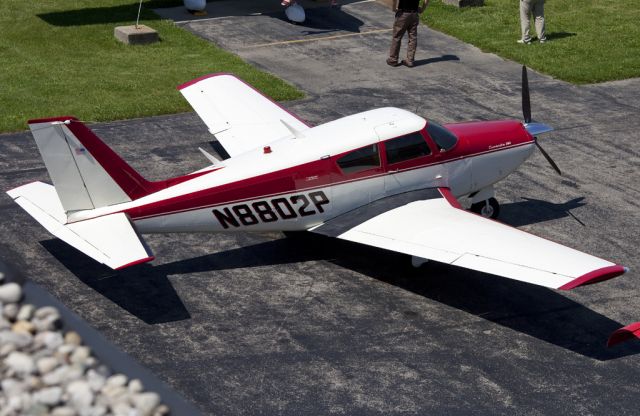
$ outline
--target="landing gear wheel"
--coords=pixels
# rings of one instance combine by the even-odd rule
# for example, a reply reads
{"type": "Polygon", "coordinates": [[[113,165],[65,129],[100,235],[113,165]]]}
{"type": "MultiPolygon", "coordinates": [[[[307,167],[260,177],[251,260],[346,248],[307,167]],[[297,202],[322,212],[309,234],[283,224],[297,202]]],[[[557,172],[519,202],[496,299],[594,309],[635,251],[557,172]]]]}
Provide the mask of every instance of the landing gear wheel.
{"type": "Polygon", "coordinates": [[[490,198],[487,200],[483,201],[473,204],[470,209],[471,211],[480,215],[486,218],[496,219],[498,217],[500,209],[498,201],[494,198],[490,198]]]}

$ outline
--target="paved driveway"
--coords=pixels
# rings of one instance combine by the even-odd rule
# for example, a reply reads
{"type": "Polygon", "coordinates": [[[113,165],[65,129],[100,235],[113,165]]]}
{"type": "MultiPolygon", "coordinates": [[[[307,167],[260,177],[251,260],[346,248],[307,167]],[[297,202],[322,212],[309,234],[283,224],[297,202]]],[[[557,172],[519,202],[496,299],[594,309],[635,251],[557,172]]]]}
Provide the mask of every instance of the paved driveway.
{"type": "MultiPolygon", "coordinates": [[[[415,271],[405,256],[318,237],[291,242],[278,234],[154,235],[147,238],[158,260],[117,274],[98,266],[61,242],[52,238],[5,195],[0,197],[0,254],[25,268],[27,273],[108,337],[209,414],[256,415],[379,414],[635,414],[640,387],[640,341],[607,350],[603,345],[611,331],[640,318],[638,282],[640,230],[639,141],[640,79],[579,88],[530,71],[534,118],[557,127],[556,133],[541,140],[565,174],[559,178],[537,152],[519,171],[497,186],[497,197],[503,205],[503,222],[631,267],[631,272],[617,279],[563,293],[432,262],[415,271]]],[[[183,21],[190,16],[169,10],[184,27],[304,89],[309,97],[285,106],[314,124],[373,107],[399,106],[443,122],[471,119],[520,118],[520,66],[420,26],[417,68],[390,68],[384,62],[390,38],[391,12],[376,2],[349,3],[336,10],[319,5],[308,10],[309,25],[288,24],[277,7],[267,4],[260,11],[245,0],[209,2],[209,18],[183,21]]],[[[207,163],[197,150],[211,139],[195,114],[182,114],[94,125],[93,129],[147,177],[157,179],[201,168],[207,163]]],[[[48,177],[29,134],[0,135],[0,190],[48,177]]]]}

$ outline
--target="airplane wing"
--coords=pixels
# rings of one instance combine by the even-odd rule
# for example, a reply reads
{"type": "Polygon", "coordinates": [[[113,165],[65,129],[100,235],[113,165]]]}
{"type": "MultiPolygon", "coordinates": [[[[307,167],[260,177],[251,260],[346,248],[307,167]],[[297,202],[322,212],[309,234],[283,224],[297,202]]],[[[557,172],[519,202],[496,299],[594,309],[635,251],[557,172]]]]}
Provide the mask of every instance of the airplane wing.
{"type": "Polygon", "coordinates": [[[209,130],[220,143],[231,157],[262,146],[275,140],[292,134],[291,128],[297,131],[302,131],[311,127],[256,90],[233,75],[225,74],[212,74],[191,81],[177,87],[207,126],[209,130]]]}
{"type": "Polygon", "coordinates": [[[578,286],[595,283],[615,277],[624,273],[626,268],[607,261],[469,212],[461,208],[458,202],[446,188],[433,188],[409,192],[385,198],[346,213],[310,230],[322,234],[398,252],[556,289],[568,290],[578,286]]]}

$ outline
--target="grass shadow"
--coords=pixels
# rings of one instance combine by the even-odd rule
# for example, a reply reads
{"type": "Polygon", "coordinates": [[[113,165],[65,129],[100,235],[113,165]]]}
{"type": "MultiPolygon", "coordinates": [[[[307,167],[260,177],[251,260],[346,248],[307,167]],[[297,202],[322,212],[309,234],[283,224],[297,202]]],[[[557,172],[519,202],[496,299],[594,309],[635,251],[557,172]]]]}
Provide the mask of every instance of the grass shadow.
{"type": "Polygon", "coordinates": [[[577,34],[576,33],[568,32],[551,32],[545,34],[547,41],[554,40],[556,40],[569,37],[577,36],[577,34]]]}
{"type": "MultiPolygon", "coordinates": [[[[136,2],[131,4],[107,7],[84,8],[80,9],[38,14],[38,17],[51,25],[64,27],[103,24],[114,24],[118,23],[127,24],[132,24],[136,22],[138,11],[139,3],[136,2]]],[[[141,11],[141,20],[160,20],[159,16],[151,11],[143,7],[141,11]]]]}

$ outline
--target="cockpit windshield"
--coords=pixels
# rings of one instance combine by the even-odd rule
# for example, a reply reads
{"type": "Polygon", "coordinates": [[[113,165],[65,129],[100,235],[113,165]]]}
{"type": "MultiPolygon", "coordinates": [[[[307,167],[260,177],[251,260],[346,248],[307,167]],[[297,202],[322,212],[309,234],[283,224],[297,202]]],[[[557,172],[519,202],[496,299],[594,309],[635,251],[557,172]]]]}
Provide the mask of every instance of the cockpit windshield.
{"type": "Polygon", "coordinates": [[[433,140],[441,151],[447,151],[451,149],[457,144],[458,138],[450,131],[444,127],[437,123],[429,120],[426,126],[426,129],[429,135],[433,140]]]}

